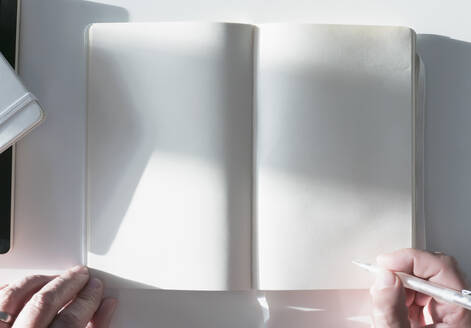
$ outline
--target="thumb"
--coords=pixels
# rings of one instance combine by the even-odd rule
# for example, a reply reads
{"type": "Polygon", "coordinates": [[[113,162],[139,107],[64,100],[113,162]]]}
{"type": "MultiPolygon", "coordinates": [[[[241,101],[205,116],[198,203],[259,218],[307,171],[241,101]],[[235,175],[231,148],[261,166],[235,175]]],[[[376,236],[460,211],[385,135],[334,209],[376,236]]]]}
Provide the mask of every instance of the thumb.
{"type": "Polygon", "coordinates": [[[385,270],[377,273],[375,283],[370,290],[373,302],[373,318],[376,328],[409,328],[410,324],[408,318],[408,310],[406,306],[406,302],[405,291],[400,280],[390,271],[385,270]]]}

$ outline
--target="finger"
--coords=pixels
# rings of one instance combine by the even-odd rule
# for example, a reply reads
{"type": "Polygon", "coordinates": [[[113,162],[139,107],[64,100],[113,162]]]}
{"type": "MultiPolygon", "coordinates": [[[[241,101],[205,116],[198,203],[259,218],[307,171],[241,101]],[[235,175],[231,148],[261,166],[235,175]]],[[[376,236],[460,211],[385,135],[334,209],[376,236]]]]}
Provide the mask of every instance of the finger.
{"type": "Polygon", "coordinates": [[[425,308],[414,304],[409,307],[409,320],[412,328],[421,327],[423,327],[427,322],[424,312],[425,308]]]}
{"type": "Polygon", "coordinates": [[[4,288],[0,290],[0,310],[8,313],[14,316],[18,314],[24,305],[32,296],[35,293],[51,280],[55,278],[55,276],[33,275],[34,276],[29,276],[17,281],[10,284],[4,288]]]}
{"type": "Polygon", "coordinates": [[[408,307],[408,315],[411,327],[412,328],[414,328],[423,327],[424,323],[420,320],[422,320],[422,313],[423,309],[422,308],[415,305],[411,305],[413,306],[408,307]]]}
{"type": "Polygon", "coordinates": [[[404,249],[386,254],[382,254],[377,257],[377,263],[384,268],[389,270],[409,273],[419,277],[439,283],[451,288],[460,289],[466,288],[465,282],[459,270],[455,260],[452,257],[441,254],[435,254],[424,251],[413,249],[404,249]]]}
{"type": "Polygon", "coordinates": [[[414,304],[421,307],[426,307],[429,303],[431,301],[432,297],[428,295],[420,293],[416,293],[415,299],[414,300],[414,304]]]}
{"type": "Polygon", "coordinates": [[[377,273],[375,284],[371,290],[373,305],[373,318],[376,328],[409,328],[408,311],[406,304],[406,300],[405,291],[399,279],[391,272],[384,270],[384,271],[377,273]]]}
{"type": "Polygon", "coordinates": [[[405,289],[406,295],[406,306],[409,307],[414,305],[416,306],[423,307],[427,306],[430,301],[432,297],[407,288],[405,289]]]}
{"type": "Polygon", "coordinates": [[[103,295],[103,284],[98,278],[92,278],[84,288],[71,303],[64,308],[56,317],[50,327],[53,328],[82,328],[86,326],[89,321],[90,321],[100,305],[103,295]]]}
{"type": "Polygon", "coordinates": [[[407,307],[411,306],[414,302],[416,294],[416,292],[412,290],[408,289],[405,289],[406,297],[406,305],[407,307]]]}
{"type": "Polygon", "coordinates": [[[427,308],[429,315],[433,322],[437,323],[441,322],[445,323],[449,325],[448,327],[471,327],[471,313],[467,310],[459,306],[449,303],[441,302],[434,299],[431,299],[429,306],[427,308]]]}
{"type": "Polygon", "coordinates": [[[117,305],[117,300],[112,298],[106,298],[102,303],[92,319],[87,326],[87,328],[108,328],[110,325],[112,317],[117,305]]]}
{"type": "Polygon", "coordinates": [[[28,328],[47,327],[53,320],[59,310],[78,294],[88,281],[89,277],[88,269],[82,266],[78,266],[69,270],[48,283],[35,294],[31,298],[20,312],[13,326],[14,327],[28,328]]]}
{"type": "Polygon", "coordinates": [[[406,305],[409,311],[409,320],[412,328],[422,327],[425,323],[424,313],[424,307],[427,306],[431,298],[431,297],[406,288],[405,290],[406,296],[406,305]]]}

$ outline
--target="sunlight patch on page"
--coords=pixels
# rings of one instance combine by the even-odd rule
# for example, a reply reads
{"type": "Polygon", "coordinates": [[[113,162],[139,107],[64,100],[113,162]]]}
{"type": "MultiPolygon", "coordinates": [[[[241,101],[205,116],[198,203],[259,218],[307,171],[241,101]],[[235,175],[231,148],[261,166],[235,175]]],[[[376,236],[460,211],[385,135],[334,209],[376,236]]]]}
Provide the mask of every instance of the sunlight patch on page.
{"type": "Polygon", "coordinates": [[[154,49],[162,49],[169,52],[173,51],[190,55],[192,54],[199,55],[203,48],[207,53],[223,51],[223,42],[226,36],[225,26],[220,24],[202,24],[187,22],[182,22],[160,23],[162,29],[155,29],[155,23],[142,22],[131,25],[125,23],[121,24],[111,24],[107,25],[103,24],[100,25],[101,33],[109,33],[111,38],[115,37],[124,38],[133,38],[133,43],[143,45],[142,50],[147,49],[150,40],[152,40],[154,49]],[[187,33],[190,28],[193,33],[187,33]],[[139,33],[134,32],[139,29],[139,33]]]}
{"type": "Polygon", "coordinates": [[[307,286],[314,289],[351,288],[355,286],[370,286],[373,279],[351,265],[351,259],[357,256],[364,258],[375,258],[377,253],[391,251],[397,247],[410,244],[412,226],[397,223],[398,218],[410,217],[408,201],[396,192],[365,187],[360,190],[358,186],[322,179],[310,178],[294,175],[278,170],[263,168],[258,174],[257,193],[258,201],[257,218],[265,218],[257,221],[259,284],[259,289],[284,289],[288,286],[300,289],[307,286]],[[387,239],[390,234],[395,239],[387,239]],[[388,203],[383,202],[385,198],[389,199],[388,203]],[[310,272],[315,272],[314,279],[310,272]]]}
{"type": "Polygon", "coordinates": [[[226,267],[225,263],[220,262],[227,259],[226,250],[222,245],[226,245],[228,236],[225,220],[219,219],[226,214],[225,185],[225,178],[220,167],[212,162],[178,154],[154,152],[149,161],[134,192],[132,199],[109,251],[105,255],[89,254],[89,265],[118,276],[154,286],[180,287],[186,283],[177,279],[180,273],[188,277],[185,271],[192,270],[193,279],[192,289],[200,281],[207,281],[209,277],[216,280],[215,284],[225,285],[226,281],[217,281],[226,275],[215,275],[211,269],[215,264],[219,267],[226,267]],[[155,270],[155,263],[166,270],[155,270]],[[210,239],[203,236],[214,236],[210,239]],[[195,255],[193,262],[191,254],[195,255]],[[185,261],[181,262],[183,256],[185,261]]]}

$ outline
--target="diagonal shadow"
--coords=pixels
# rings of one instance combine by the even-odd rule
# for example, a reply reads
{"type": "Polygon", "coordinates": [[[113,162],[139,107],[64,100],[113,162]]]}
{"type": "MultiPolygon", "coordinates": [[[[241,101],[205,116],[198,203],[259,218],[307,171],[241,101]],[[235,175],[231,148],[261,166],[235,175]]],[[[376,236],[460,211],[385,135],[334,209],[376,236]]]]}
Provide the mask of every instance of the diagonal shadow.
{"type": "Polygon", "coordinates": [[[81,260],[83,235],[77,232],[84,216],[84,191],[85,177],[83,167],[85,151],[84,142],[80,139],[85,137],[85,47],[83,33],[86,26],[92,22],[117,21],[127,21],[129,17],[127,10],[120,7],[79,0],[23,0],[20,30],[28,32],[21,32],[19,71],[25,84],[40,100],[49,114],[41,128],[35,130],[17,146],[15,196],[15,245],[10,254],[3,256],[0,262],[3,267],[47,269],[60,267],[64,268],[81,260]],[[53,242],[46,240],[47,236],[54,236],[53,242]],[[64,252],[58,252],[57,248],[63,246],[64,252]],[[49,224],[32,224],[35,221],[49,224]],[[66,185],[72,186],[64,191],[66,185]]]}
{"type": "Polygon", "coordinates": [[[471,43],[453,39],[441,35],[419,34],[417,38],[417,50],[424,62],[426,74],[425,178],[425,199],[427,248],[431,250],[440,251],[450,254],[456,257],[464,272],[471,275],[471,259],[468,254],[469,244],[469,232],[471,228],[470,214],[471,210],[471,175],[469,171],[471,164],[471,43]]]}
{"type": "MultiPolygon", "coordinates": [[[[251,183],[252,103],[251,67],[240,68],[240,57],[248,59],[249,43],[243,43],[251,32],[241,33],[238,26],[230,24],[217,27],[224,36],[224,42],[220,45],[223,52],[217,62],[210,62],[210,57],[187,50],[183,51],[177,46],[151,48],[149,44],[132,45],[137,64],[148,59],[149,49],[160,61],[154,65],[169,72],[164,78],[155,76],[155,67],[137,77],[132,74],[126,74],[126,69],[111,56],[97,46],[89,63],[89,71],[100,68],[100,74],[91,75],[88,93],[93,102],[89,104],[88,121],[88,182],[90,234],[89,252],[96,255],[102,255],[107,253],[123,224],[132,224],[130,220],[123,220],[132,206],[133,199],[143,188],[141,184],[147,177],[152,184],[146,191],[146,195],[155,197],[155,202],[165,209],[166,196],[156,197],[163,189],[172,190],[175,182],[149,176],[148,165],[154,165],[156,156],[169,155],[184,163],[188,159],[202,161],[221,172],[224,181],[223,202],[215,198],[216,210],[221,202],[225,204],[222,220],[227,221],[227,276],[228,284],[247,286],[250,279],[250,266],[251,248],[250,241],[251,183]],[[196,93],[195,76],[201,86],[215,81],[223,85],[209,97],[196,93]],[[141,101],[135,100],[138,90],[169,89],[169,85],[173,87],[172,105],[168,105],[168,98],[153,92],[140,93],[141,101]],[[221,68],[216,74],[207,68],[212,65],[221,68]],[[239,81],[247,81],[244,86],[234,91],[239,81]],[[198,106],[188,105],[188,99],[194,99],[198,106]],[[111,110],[94,110],[100,104],[111,110]],[[192,78],[182,78],[191,70],[192,78]],[[103,89],[92,87],[107,84],[103,89]],[[152,108],[142,109],[141,103],[152,108]],[[132,86],[134,93],[126,92],[132,86]],[[242,49],[234,48],[242,43],[242,49]]],[[[205,234],[182,227],[178,233],[161,224],[153,232],[152,240],[164,240],[169,233],[179,234],[166,245],[156,243],[146,248],[158,252],[172,251],[172,244],[181,249],[179,238],[190,232],[198,244],[205,244],[205,234]]],[[[144,214],[139,215],[148,219],[148,223],[164,219],[167,214],[155,213],[150,209],[144,214]]],[[[200,220],[203,215],[193,212],[188,220],[200,220]]],[[[172,161],[172,170],[178,172],[178,161],[172,161]]],[[[188,242],[185,246],[190,253],[195,246],[188,242]]],[[[179,206],[185,207],[187,199],[182,196],[179,206]]],[[[206,182],[202,181],[200,194],[204,194],[204,190],[206,182]]],[[[127,250],[137,246],[130,244],[127,250]]],[[[185,187],[192,189],[187,181],[185,187]]],[[[203,195],[201,205],[206,202],[203,195]]]]}

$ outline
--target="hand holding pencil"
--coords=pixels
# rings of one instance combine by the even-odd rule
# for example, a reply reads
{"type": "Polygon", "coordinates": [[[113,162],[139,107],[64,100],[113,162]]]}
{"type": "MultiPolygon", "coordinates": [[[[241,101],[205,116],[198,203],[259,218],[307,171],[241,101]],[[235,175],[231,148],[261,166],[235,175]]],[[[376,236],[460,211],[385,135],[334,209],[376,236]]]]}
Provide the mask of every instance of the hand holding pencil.
{"type": "Polygon", "coordinates": [[[375,283],[370,290],[373,302],[373,317],[376,328],[408,328],[423,327],[458,328],[471,327],[471,312],[457,305],[446,303],[410,289],[405,289],[401,281],[393,272],[403,272],[443,286],[458,290],[469,289],[461,273],[455,260],[449,256],[412,249],[405,249],[387,254],[383,254],[377,257],[377,264],[386,270],[377,273],[375,283]]]}

